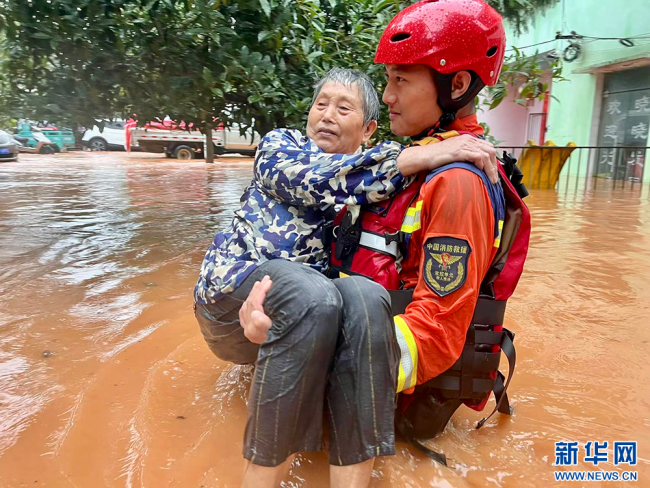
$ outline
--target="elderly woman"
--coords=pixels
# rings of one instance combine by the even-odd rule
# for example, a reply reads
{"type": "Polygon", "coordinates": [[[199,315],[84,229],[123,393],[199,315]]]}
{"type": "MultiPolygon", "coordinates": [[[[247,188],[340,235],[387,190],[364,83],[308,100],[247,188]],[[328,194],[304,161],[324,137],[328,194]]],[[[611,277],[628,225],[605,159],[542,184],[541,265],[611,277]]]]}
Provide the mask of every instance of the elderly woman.
{"type": "Polygon", "coordinates": [[[276,129],[262,139],[255,158],[254,179],[241,197],[241,205],[228,229],[217,234],[204,259],[195,293],[195,313],[206,341],[216,356],[228,362],[256,365],[250,392],[243,453],[249,462],[243,484],[251,486],[274,486],[281,466],[294,452],[322,450],[323,408],[327,411],[332,486],[354,486],[354,465],[365,462],[371,468],[374,457],[394,454],[394,403],[399,353],[394,344],[389,295],[380,285],[361,277],[330,280],[322,274],[329,260],[323,242],[325,230],[342,204],[362,205],[386,199],[412,182],[412,175],[458,160],[471,160],[481,166],[491,164],[482,140],[466,137],[464,154],[460,155],[458,141],[405,149],[395,142],[384,142],[362,153],[360,148],[376,131],[380,105],[376,91],[367,76],[355,70],[333,69],[316,85],[305,136],[298,130],[276,129]],[[262,306],[273,324],[259,333],[240,327],[240,308],[253,288],[269,282],[267,276],[274,282],[262,306]],[[467,156],[467,143],[472,145],[476,157],[467,156]]]}

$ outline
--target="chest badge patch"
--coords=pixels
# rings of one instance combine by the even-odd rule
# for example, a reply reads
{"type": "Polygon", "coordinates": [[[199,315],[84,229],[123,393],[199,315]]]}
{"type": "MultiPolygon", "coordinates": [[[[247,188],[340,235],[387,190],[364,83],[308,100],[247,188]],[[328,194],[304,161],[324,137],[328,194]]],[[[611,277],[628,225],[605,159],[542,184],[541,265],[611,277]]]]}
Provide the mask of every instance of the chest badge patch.
{"type": "Polygon", "coordinates": [[[469,256],[471,252],[471,248],[466,240],[445,236],[428,238],[424,245],[424,262],[423,271],[425,282],[439,296],[443,297],[461,288],[467,279],[467,265],[469,256]]]}

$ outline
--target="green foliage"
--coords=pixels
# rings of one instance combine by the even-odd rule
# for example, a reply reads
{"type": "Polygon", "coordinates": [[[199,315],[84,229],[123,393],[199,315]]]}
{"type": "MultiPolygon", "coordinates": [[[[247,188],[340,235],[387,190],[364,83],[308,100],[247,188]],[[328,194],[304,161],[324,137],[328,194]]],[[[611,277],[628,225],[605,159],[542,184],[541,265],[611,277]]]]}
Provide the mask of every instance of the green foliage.
{"type": "Polygon", "coordinates": [[[115,2],[26,0],[2,2],[3,19],[0,26],[6,36],[2,46],[6,56],[0,68],[9,87],[9,98],[4,106],[12,108],[12,115],[54,121],[68,125],[91,122],[93,116],[111,116],[121,94],[120,84],[125,68],[119,43],[119,30],[115,15],[115,2]]]}
{"type": "Polygon", "coordinates": [[[558,2],[558,0],[486,0],[486,2],[498,11],[503,17],[506,22],[514,28],[515,33],[520,34],[527,30],[535,16],[545,12],[547,9],[558,2]]]}
{"type": "Polygon", "coordinates": [[[513,91],[518,94],[514,102],[523,105],[532,100],[542,100],[548,90],[550,81],[563,81],[561,60],[557,59],[552,61],[541,58],[537,52],[532,56],[525,55],[515,47],[512,55],[506,57],[501,75],[497,84],[491,87],[487,87],[484,92],[485,96],[482,104],[491,110],[497,107],[513,91]]]}
{"type": "Polygon", "coordinates": [[[486,123],[482,122],[478,124],[481,125],[483,129],[485,139],[494,145],[497,146],[503,142],[504,141],[496,139],[491,133],[491,129],[486,123]]]}
{"type": "MultiPolygon", "coordinates": [[[[0,31],[5,33],[0,60],[0,113],[50,121],[69,126],[92,125],[94,119],[136,114],[141,121],[167,115],[177,120],[183,120],[201,129],[214,118],[227,124],[237,123],[264,133],[274,127],[303,127],[314,82],[332,66],[354,67],[368,72],[381,93],[384,82],[383,66],[373,64],[374,52],[383,29],[397,12],[410,3],[397,0],[0,0],[0,31]]],[[[495,4],[516,26],[524,26],[536,7],[550,5],[554,0],[504,0],[495,4]]],[[[379,138],[389,137],[387,113],[382,111],[379,138]]],[[[508,67],[522,72],[526,66],[513,64],[508,67]]],[[[505,82],[497,88],[507,92],[509,83],[505,82]]],[[[535,96],[533,88],[522,96],[535,96]]]]}
{"type": "MultiPolygon", "coordinates": [[[[11,110],[9,110],[10,104],[11,92],[6,74],[0,69],[0,108],[5,106],[5,110],[0,110],[0,130],[13,127],[15,123],[11,116],[11,110]]],[[[0,30],[0,67],[6,59],[6,53],[3,47],[5,45],[4,36],[0,30]]],[[[0,12],[0,28],[2,25],[2,15],[0,12]]]]}

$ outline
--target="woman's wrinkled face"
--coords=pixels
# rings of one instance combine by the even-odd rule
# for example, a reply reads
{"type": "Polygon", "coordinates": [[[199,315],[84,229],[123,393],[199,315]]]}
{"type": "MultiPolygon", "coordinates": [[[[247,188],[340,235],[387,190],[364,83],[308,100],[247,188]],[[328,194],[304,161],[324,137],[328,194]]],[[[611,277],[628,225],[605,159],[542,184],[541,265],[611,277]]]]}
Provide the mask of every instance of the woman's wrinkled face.
{"type": "Polygon", "coordinates": [[[327,82],[322,87],[309,112],[307,127],[307,134],[325,153],[340,153],[349,154],[353,153],[370,138],[377,126],[376,121],[370,121],[365,125],[361,95],[356,82],[349,87],[337,82],[327,82]]]}

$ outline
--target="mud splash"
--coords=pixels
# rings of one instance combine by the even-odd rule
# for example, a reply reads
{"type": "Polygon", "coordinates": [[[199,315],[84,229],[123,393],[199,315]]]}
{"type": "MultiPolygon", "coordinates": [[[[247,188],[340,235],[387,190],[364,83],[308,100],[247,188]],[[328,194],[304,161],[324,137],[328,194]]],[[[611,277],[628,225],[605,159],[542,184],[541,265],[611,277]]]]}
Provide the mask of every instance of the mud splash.
{"type": "MultiPolygon", "coordinates": [[[[241,446],[250,369],[218,362],[203,343],[193,317],[191,293],[203,255],[214,234],[228,222],[251,175],[251,160],[228,158],[209,166],[201,162],[173,162],[142,154],[72,153],[52,156],[28,156],[0,166],[0,486],[238,486],[242,472],[241,446]]],[[[430,444],[450,457],[451,469],[440,467],[400,443],[397,456],[377,462],[372,486],[545,486],[553,483],[554,441],[610,441],[610,463],[597,468],[612,471],[611,444],[619,440],[638,440],[638,480],[649,480],[650,370],[647,359],[650,352],[650,201],[647,188],[609,189],[600,183],[596,191],[581,187],[570,193],[535,191],[528,201],[535,222],[527,271],[508,311],[508,326],[517,333],[518,369],[511,387],[515,416],[494,421],[479,432],[472,429],[480,415],[466,409],[459,411],[444,435],[430,444]]],[[[283,485],[287,487],[323,487],[329,485],[325,454],[299,455],[283,485]]],[[[580,458],[578,469],[590,469],[580,458]]]]}

